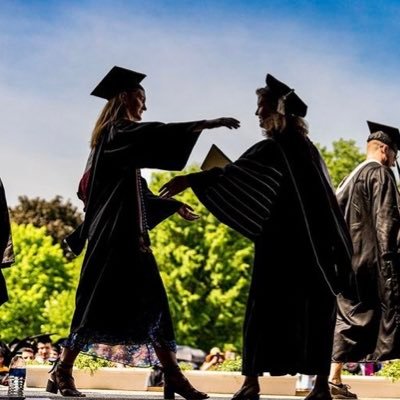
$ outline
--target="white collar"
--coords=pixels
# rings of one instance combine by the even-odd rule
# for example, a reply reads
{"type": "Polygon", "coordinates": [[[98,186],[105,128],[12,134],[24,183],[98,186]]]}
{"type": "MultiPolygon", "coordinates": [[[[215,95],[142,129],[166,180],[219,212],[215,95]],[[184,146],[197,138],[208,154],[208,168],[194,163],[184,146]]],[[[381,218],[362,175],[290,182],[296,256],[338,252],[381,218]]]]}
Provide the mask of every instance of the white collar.
{"type": "Polygon", "coordinates": [[[336,191],[336,195],[337,195],[343,191],[344,189],[355,175],[356,175],[358,171],[366,165],[374,162],[383,165],[381,162],[373,158],[368,158],[368,159],[359,164],[348,176],[339,186],[336,191]]]}

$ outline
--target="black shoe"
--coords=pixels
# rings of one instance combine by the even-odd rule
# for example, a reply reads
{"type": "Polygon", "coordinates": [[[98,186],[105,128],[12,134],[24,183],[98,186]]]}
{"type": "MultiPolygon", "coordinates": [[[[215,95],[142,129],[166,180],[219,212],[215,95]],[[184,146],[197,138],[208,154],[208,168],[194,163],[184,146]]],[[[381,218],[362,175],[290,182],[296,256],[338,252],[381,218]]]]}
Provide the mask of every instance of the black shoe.
{"type": "Polygon", "coordinates": [[[350,386],[342,383],[340,384],[335,384],[331,382],[329,382],[329,386],[331,394],[333,399],[351,399],[353,400],[358,398],[356,394],[349,391],[350,386]]]}
{"type": "Polygon", "coordinates": [[[259,394],[260,388],[258,384],[254,385],[245,385],[240,388],[233,396],[231,400],[259,400],[260,396],[259,394]]]}
{"type": "Polygon", "coordinates": [[[62,396],[69,397],[84,397],[86,395],[77,390],[74,381],[72,374],[73,365],[68,365],[61,362],[56,362],[53,367],[50,371],[50,377],[47,383],[46,390],[48,392],[57,394],[58,390],[62,396]]]}
{"type": "Polygon", "coordinates": [[[164,399],[169,400],[175,399],[175,393],[178,394],[187,400],[203,400],[209,398],[208,394],[197,390],[192,386],[187,378],[183,374],[178,365],[168,368],[163,368],[164,376],[164,399]]]}

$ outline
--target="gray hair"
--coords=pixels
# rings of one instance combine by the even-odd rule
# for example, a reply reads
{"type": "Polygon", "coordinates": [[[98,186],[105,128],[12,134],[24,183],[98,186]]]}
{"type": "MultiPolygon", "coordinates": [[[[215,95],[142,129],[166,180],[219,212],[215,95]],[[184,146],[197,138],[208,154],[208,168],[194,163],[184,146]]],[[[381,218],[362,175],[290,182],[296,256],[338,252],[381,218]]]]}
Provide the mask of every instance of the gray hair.
{"type": "MultiPolygon", "coordinates": [[[[303,118],[298,116],[292,115],[284,115],[276,111],[271,117],[271,123],[272,127],[275,132],[282,132],[286,128],[293,129],[305,136],[307,136],[309,132],[308,122],[303,118]]],[[[272,106],[273,110],[277,108],[279,99],[274,95],[268,87],[264,87],[256,89],[256,94],[262,101],[262,102],[272,106]]],[[[268,137],[268,132],[265,132],[264,135],[268,137]]]]}

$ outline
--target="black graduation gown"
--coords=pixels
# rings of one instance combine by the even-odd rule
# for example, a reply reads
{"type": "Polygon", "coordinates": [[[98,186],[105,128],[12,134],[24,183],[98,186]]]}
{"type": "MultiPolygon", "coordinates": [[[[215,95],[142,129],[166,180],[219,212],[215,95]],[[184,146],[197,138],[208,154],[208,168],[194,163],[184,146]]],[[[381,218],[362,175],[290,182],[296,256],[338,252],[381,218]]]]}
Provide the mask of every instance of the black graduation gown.
{"type": "Polygon", "coordinates": [[[8,296],[6,284],[1,268],[5,268],[10,266],[14,261],[13,249],[11,237],[11,232],[9,216],[7,204],[5,194],[4,188],[1,179],[0,182],[0,305],[8,300],[8,296]]]}
{"type": "Polygon", "coordinates": [[[327,178],[318,151],[308,139],[294,132],[287,131],[273,138],[269,138],[256,144],[243,154],[238,160],[222,169],[218,168],[188,176],[191,187],[202,202],[218,219],[254,241],[255,245],[255,256],[243,330],[243,375],[254,376],[268,371],[272,376],[296,373],[329,375],[335,317],[335,295],[345,288],[351,272],[351,244],[346,226],[327,178]]]}
{"type": "Polygon", "coordinates": [[[400,197],[392,170],[375,161],[369,161],[360,165],[338,189],[337,197],[350,230],[354,249],[352,264],[355,273],[348,296],[338,296],[338,311],[333,350],[333,359],[340,362],[381,361],[400,358],[400,197]]]}
{"type": "Polygon", "coordinates": [[[124,120],[111,126],[103,133],[102,138],[91,157],[91,169],[85,207],[85,222],[77,231],[81,239],[88,239],[87,247],[76,296],[76,306],[71,325],[71,332],[65,346],[82,349],[110,359],[132,365],[140,365],[148,363],[154,355],[151,345],[155,343],[175,350],[175,339],[165,290],[153,254],[142,250],[141,240],[148,240],[146,232],[140,231],[140,224],[151,228],[178,210],[182,203],[172,199],[161,199],[150,192],[143,177],[137,181],[137,170],[141,168],[153,168],[171,170],[179,170],[184,167],[199,135],[193,131],[196,123],[137,123],[124,120]]]}

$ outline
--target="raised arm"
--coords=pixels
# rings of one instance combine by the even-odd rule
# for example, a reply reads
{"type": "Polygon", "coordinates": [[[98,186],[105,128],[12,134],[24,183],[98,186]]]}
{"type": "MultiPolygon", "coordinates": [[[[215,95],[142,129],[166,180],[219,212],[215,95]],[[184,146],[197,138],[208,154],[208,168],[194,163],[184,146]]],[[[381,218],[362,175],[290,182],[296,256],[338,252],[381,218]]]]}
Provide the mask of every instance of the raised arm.
{"type": "Polygon", "coordinates": [[[240,121],[236,120],[235,118],[227,117],[221,117],[221,118],[206,120],[198,121],[196,124],[195,131],[200,131],[200,132],[205,129],[212,129],[222,127],[226,127],[229,129],[236,129],[240,127],[240,121]]]}
{"type": "Polygon", "coordinates": [[[233,118],[219,118],[212,120],[208,120],[180,123],[170,123],[166,124],[158,122],[140,123],[128,121],[122,121],[111,128],[107,144],[104,153],[105,157],[112,159],[116,158],[137,168],[153,168],[169,170],[180,170],[184,168],[195,144],[201,132],[206,129],[214,129],[220,127],[226,127],[229,129],[237,129],[240,125],[239,121],[233,118]]]}

